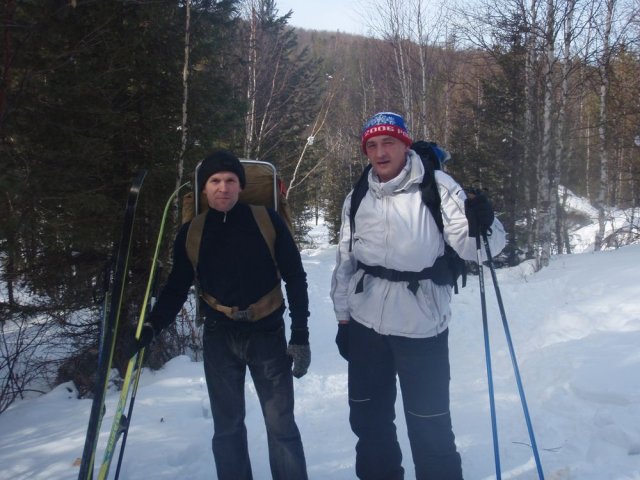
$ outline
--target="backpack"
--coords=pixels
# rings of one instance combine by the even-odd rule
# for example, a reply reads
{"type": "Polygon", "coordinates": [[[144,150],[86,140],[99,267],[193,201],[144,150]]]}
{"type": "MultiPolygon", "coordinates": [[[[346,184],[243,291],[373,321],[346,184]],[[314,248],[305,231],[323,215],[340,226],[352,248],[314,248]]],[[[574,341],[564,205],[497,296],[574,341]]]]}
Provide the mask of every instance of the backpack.
{"type": "MultiPolygon", "coordinates": [[[[246,182],[245,187],[240,193],[239,202],[250,205],[252,213],[276,266],[275,250],[276,232],[266,207],[272,208],[277,211],[293,235],[294,231],[291,212],[286,197],[286,187],[276,172],[275,166],[268,162],[253,160],[241,160],[245,172],[246,182]]],[[[199,288],[197,280],[197,266],[204,225],[208,204],[205,195],[201,192],[196,197],[195,192],[189,192],[183,197],[182,216],[182,224],[192,221],[187,231],[186,246],[187,255],[196,273],[196,289],[200,297],[213,308],[224,313],[235,320],[254,321],[259,319],[260,315],[250,318],[246,317],[250,309],[264,313],[279,307],[283,299],[279,283],[274,289],[245,311],[239,312],[232,307],[221,306],[215,299],[199,288]]],[[[195,169],[195,185],[199,185],[198,173],[200,164],[195,169]]]]}
{"type": "MultiPolygon", "coordinates": [[[[429,209],[441,234],[444,229],[441,208],[441,201],[436,182],[434,171],[441,169],[442,164],[450,159],[449,153],[442,149],[434,142],[419,141],[414,143],[411,147],[418,155],[422,161],[425,173],[420,186],[422,201],[429,209]]],[[[452,247],[445,242],[445,251],[441,258],[448,271],[444,275],[439,275],[431,279],[437,284],[447,284],[452,286],[456,294],[458,293],[457,279],[462,276],[462,287],[465,287],[467,274],[466,263],[455,251],[452,247]]],[[[361,202],[369,188],[368,181],[368,174],[372,167],[369,163],[354,186],[351,200],[349,217],[351,234],[349,250],[352,251],[353,235],[355,231],[355,216],[361,202]]]]}

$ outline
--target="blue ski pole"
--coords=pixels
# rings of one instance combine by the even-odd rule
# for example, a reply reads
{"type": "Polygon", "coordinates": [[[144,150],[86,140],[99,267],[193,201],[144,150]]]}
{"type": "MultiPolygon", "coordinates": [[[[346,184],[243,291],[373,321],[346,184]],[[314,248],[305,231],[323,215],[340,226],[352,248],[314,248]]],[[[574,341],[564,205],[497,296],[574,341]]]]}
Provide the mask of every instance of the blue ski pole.
{"type": "Polygon", "coordinates": [[[484,279],[480,236],[476,235],[476,242],[478,271],[480,290],[485,350],[488,385],[490,407],[492,430],[494,453],[496,476],[496,480],[501,480],[501,473],[499,453],[499,446],[497,428],[496,414],[492,373],[490,347],[487,316],[486,299],[484,283],[484,279]]]}
{"type": "MultiPolygon", "coordinates": [[[[530,418],[524,391],[513,345],[498,283],[486,232],[482,232],[482,237],[488,260],[487,260],[490,270],[504,329],[516,379],[518,389],[522,405],[533,452],[539,479],[544,480],[544,476],[534,434],[530,418]]],[[[477,237],[477,245],[479,249],[479,237],[477,237]]]]}

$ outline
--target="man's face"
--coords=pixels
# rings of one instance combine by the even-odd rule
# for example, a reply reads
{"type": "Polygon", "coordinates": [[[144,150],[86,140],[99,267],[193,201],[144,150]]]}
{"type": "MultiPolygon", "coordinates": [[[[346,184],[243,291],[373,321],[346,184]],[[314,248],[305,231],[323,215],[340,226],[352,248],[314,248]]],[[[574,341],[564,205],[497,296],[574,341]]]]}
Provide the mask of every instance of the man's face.
{"type": "Polygon", "coordinates": [[[403,141],[391,136],[381,135],[370,138],[366,141],[365,146],[367,156],[376,174],[381,182],[386,182],[396,177],[402,170],[406,162],[406,154],[409,148],[403,141]]]}
{"type": "Polygon", "coordinates": [[[203,191],[206,195],[209,207],[221,212],[228,212],[237,202],[242,189],[237,174],[230,172],[219,172],[210,176],[205,185],[203,191]]]}

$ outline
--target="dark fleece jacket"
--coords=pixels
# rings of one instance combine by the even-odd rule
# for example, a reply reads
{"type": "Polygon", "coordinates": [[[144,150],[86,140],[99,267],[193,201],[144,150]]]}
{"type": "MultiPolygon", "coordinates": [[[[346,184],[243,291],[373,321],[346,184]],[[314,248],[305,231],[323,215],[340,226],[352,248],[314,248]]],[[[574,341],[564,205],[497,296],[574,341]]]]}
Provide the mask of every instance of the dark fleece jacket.
{"type": "MultiPolygon", "coordinates": [[[[208,211],[204,226],[198,263],[198,277],[202,290],[216,298],[221,304],[245,309],[275,287],[278,281],[277,272],[278,268],[285,285],[290,312],[292,330],[306,329],[309,314],[306,276],[298,249],[285,223],[274,210],[268,209],[276,234],[275,248],[276,266],[249,206],[238,203],[227,214],[212,209],[208,211]]],[[[173,322],[186,299],[194,278],[193,268],[187,254],[185,246],[188,227],[188,222],[179,231],[174,242],[173,265],[167,281],[149,318],[156,332],[173,322]]],[[[204,303],[206,322],[218,321],[223,322],[232,328],[245,329],[274,330],[283,324],[284,305],[270,315],[256,322],[240,322],[232,320],[204,303]]]]}

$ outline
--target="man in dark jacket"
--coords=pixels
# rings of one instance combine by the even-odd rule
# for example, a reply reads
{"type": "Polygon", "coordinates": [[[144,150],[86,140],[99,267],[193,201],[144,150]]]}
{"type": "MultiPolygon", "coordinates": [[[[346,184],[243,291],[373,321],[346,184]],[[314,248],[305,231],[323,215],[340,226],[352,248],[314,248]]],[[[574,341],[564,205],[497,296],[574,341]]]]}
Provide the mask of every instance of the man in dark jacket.
{"type": "MultiPolygon", "coordinates": [[[[239,195],[245,184],[245,172],[239,160],[230,152],[219,150],[207,157],[200,166],[198,191],[206,194],[209,209],[205,217],[196,272],[202,296],[209,300],[204,306],[205,320],[203,340],[205,373],[214,424],[212,447],[219,480],[248,480],[252,478],[244,420],[245,414],[244,384],[247,366],[253,380],[263,412],[267,431],[270,465],[273,479],[307,479],[305,458],[300,435],[294,417],[293,375],[299,378],[305,374],[310,363],[307,283],[299,252],[286,224],[273,209],[267,210],[276,233],[273,256],[249,206],[238,202],[239,195]],[[280,289],[280,276],[285,282],[291,320],[291,334],[288,348],[286,342],[283,316],[285,308],[280,289]],[[279,295],[276,301],[268,301],[275,291],[279,295]],[[242,314],[250,311],[256,313],[255,318],[242,314]]],[[[154,336],[173,321],[186,299],[194,278],[194,269],[188,257],[186,245],[189,222],[180,229],[175,240],[172,270],[137,344],[138,348],[148,346],[154,336]]]]}

